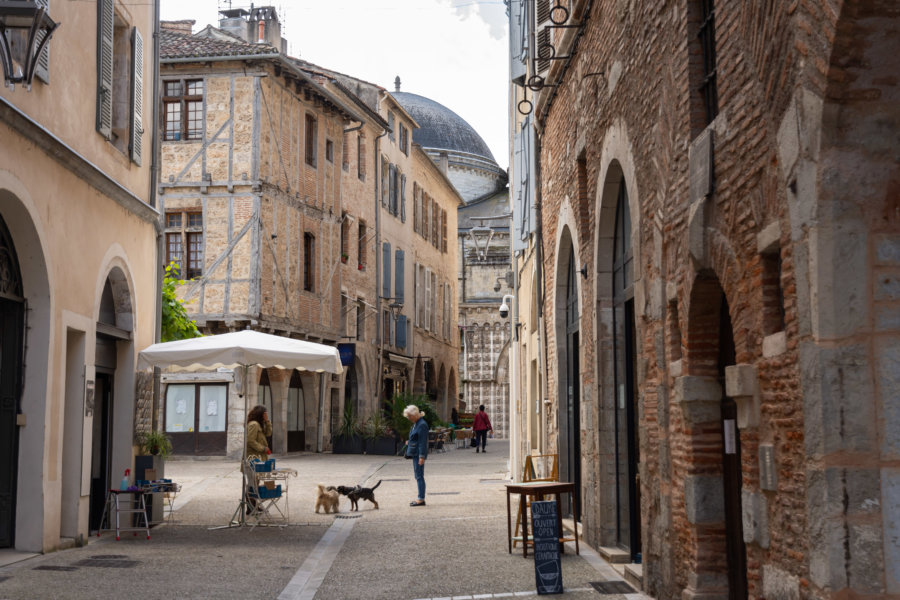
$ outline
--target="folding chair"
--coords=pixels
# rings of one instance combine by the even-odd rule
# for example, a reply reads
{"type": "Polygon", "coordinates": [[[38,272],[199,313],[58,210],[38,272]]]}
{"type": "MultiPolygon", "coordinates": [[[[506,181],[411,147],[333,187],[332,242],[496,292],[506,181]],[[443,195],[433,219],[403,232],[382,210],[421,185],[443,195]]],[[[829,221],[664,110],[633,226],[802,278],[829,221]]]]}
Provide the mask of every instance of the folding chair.
{"type": "Polygon", "coordinates": [[[272,525],[287,526],[287,520],[285,515],[277,505],[283,496],[281,485],[275,486],[271,489],[260,482],[265,479],[265,474],[272,471],[271,463],[262,463],[267,466],[260,466],[258,461],[243,461],[242,468],[246,482],[247,498],[246,520],[255,520],[253,526],[258,525],[268,526],[272,525]]]}

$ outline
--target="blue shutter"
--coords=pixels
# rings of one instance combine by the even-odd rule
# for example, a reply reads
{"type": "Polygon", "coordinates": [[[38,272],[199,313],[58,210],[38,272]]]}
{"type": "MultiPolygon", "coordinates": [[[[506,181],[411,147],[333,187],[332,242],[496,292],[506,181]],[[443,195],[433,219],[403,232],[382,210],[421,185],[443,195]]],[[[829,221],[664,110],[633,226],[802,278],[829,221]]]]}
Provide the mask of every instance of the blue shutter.
{"type": "Polygon", "coordinates": [[[382,295],[385,299],[391,297],[391,247],[389,242],[383,242],[383,255],[382,259],[383,269],[382,295]]]}
{"type": "Polygon", "coordinates": [[[405,291],[404,262],[404,251],[398,248],[395,252],[395,295],[396,301],[402,303],[404,300],[405,291]]]}
{"type": "Polygon", "coordinates": [[[406,181],[406,174],[401,175],[400,182],[400,191],[401,207],[400,205],[401,222],[405,223],[406,219],[406,199],[405,195],[406,181]]]}
{"type": "Polygon", "coordinates": [[[99,133],[107,139],[111,139],[112,115],[113,68],[114,31],[114,13],[113,0],[98,0],[97,4],[98,18],[97,44],[98,67],[97,112],[96,127],[99,133]]]}
{"type": "Polygon", "coordinates": [[[526,13],[525,0],[511,0],[508,5],[509,21],[510,63],[510,73],[512,82],[523,86],[526,75],[525,52],[525,43],[526,29],[524,19],[526,13]]]}
{"type": "Polygon", "coordinates": [[[396,346],[399,348],[406,348],[407,342],[407,317],[401,314],[396,322],[396,346]]]}

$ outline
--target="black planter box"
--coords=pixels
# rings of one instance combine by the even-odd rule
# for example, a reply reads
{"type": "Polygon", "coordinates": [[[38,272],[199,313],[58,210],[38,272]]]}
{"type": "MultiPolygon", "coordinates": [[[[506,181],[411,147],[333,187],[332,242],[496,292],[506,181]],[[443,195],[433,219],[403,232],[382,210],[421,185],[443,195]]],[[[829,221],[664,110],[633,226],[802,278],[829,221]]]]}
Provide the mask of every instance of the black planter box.
{"type": "Polygon", "coordinates": [[[386,436],[374,439],[367,439],[365,442],[365,446],[366,454],[373,455],[395,455],[397,451],[397,444],[395,438],[386,436]]]}
{"type": "Polygon", "coordinates": [[[338,454],[363,454],[364,450],[364,441],[362,437],[358,436],[353,436],[335,435],[332,439],[333,453],[338,454]]]}

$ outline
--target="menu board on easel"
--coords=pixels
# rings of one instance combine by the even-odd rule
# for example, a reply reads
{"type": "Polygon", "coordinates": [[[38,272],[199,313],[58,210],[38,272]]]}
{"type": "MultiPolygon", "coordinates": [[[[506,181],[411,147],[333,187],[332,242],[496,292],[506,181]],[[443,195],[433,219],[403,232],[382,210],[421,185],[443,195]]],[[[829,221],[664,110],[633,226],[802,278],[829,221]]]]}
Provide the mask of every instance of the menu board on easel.
{"type": "Polygon", "coordinates": [[[538,595],[549,594],[563,594],[563,588],[560,553],[559,548],[559,535],[557,506],[555,501],[536,501],[531,503],[534,559],[538,595]]]}

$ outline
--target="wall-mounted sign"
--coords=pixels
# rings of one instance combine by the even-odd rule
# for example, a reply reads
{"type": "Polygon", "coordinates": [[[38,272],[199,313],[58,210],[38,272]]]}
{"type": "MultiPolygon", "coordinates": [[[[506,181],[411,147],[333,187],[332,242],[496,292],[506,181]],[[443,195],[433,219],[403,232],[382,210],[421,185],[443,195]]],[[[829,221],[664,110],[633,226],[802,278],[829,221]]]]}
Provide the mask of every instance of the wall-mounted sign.
{"type": "Polygon", "coordinates": [[[93,416],[94,404],[95,380],[86,380],[85,385],[85,417],[88,418],[93,416]]]}
{"type": "Polygon", "coordinates": [[[348,366],[353,365],[355,353],[355,343],[338,343],[338,349],[342,366],[348,366]]]}

